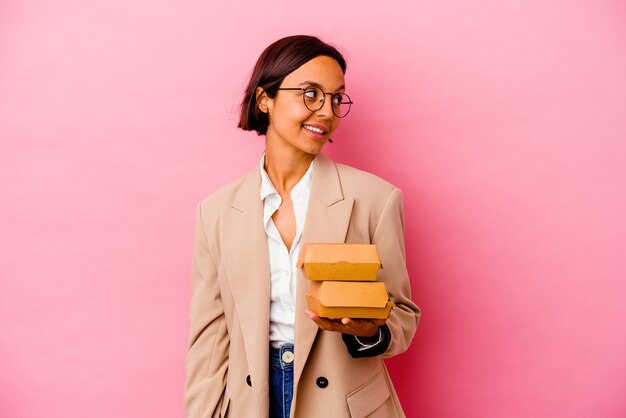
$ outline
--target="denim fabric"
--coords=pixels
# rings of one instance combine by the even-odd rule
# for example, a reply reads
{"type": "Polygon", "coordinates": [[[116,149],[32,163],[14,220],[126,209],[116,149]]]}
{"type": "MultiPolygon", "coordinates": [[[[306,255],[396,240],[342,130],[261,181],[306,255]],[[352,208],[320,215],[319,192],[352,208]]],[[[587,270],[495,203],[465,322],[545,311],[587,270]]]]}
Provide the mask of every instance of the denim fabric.
{"type": "Polygon", "coordinates": [[[283,344],[279,349],[270,347],[270,418],[289,418],[290,410],[293,394],[293,361],[287,364],[283,359],[283,354],[288,351],[294,354],[294,348],[293,344],[283,344]]]}

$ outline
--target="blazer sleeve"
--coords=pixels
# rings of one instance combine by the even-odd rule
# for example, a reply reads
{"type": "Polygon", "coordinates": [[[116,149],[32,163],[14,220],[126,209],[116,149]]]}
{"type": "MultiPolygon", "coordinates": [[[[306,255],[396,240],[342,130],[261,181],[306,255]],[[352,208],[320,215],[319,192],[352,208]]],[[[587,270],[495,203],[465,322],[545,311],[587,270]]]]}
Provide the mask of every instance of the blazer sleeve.
{"type": "Polygon", "coordinates": [[[387,200],[380,219],[373,235],[372,243],[376,244],[382,264],[380,279],[385,282],[389,294],[395,304],[386,323],[389,329],[391,340],[387,349],[381,356],[390,357],[401,353],[407,350],[414,336],[421,314],[419,307],[411,299],[410,282],[406,265],[406,256],[404,236],[404,223],[403,194],[400,189],[394,188],[387,200]]]}
{"type": "Polygon", "coordinates": [[[225,395],[229,342],[215,263],[211,256],[202,216],[201,202],[196,208],[196,223],[193,249],[191,283],[192,291],[190,306],[190,330],[186,360],[186,378],[184,396],[186,418],[203,418],[219,416],[225,395]]]}
{"type": "Polygon", "coordinates": [[[379,273],[379,279],[384,281],[388,292],[395,305],[391,311],[386,323],[381,329],[383,333],[382,342],[365,350],[357,350],[358,345],[353,336],[344,334],[343,339],[352,357],[370,357],[380,355],[384,357],[391,357],[407,350],[414,336],[421,313],[420,309],[411,299],[410,283],[406,263],[406,257],[404,237],[404,225],[403,194],[400,189],[394,188],[388,197],[372,238],[372,244],[376,244],[382,267],[379,273]]]}

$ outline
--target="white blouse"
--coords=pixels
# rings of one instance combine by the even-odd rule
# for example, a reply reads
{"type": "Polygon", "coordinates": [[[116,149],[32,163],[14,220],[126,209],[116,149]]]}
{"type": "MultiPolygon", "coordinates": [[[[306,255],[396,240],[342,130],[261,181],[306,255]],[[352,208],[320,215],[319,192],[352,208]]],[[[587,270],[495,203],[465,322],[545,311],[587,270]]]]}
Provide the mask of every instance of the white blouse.
{"type": "MultiPolygon", "coordinates": [[[[272,216],[282,203],[282,198],[276,190],[264,168],[265,154],[263,152],[259,165],[261,181],[260,197],[264,204],[263,218],[264,226],[268,241],[269,260],[271,279],[270,302],[270,318],[269,337],[271,346],[276,348],[285,343],[294,343],[295,304],[296,298],[297,268],[296,266],[301,245],[301,238],[307,211],[311,187],[314,159],[303,176],[293,188],[290,193],[293,204],[296,223],[296,234],[290,250],[288,250],[282,239],[278,230],[273,221],[272,216]]],[[[379,329],[378,341],[372,344],[363,342],[356,338],[356,340],[360,345],[359,351],[372,347],[382,342],[382,333],[379,329]]]]}
{"type": "Polygon", "coordinates": [[[290,250],[285,245],[271,217],[282,203],[282,198],[276,190],[264,168],[265,154],[264,152],[260,160],[261,185],[260,197],[264,202],[264,209],[263,220],[268,242],[270,271],[271,275],[270,310],[270,344],[276,348],[285,343],[294,343],[295,302],[296,298],[297,269],[296,265],[301,244],[301,237],[304,226],[311,186],[313,160],[305,174],[293,188],[290,193],[294,209],[296,224],[296,234],[290,250]]]}

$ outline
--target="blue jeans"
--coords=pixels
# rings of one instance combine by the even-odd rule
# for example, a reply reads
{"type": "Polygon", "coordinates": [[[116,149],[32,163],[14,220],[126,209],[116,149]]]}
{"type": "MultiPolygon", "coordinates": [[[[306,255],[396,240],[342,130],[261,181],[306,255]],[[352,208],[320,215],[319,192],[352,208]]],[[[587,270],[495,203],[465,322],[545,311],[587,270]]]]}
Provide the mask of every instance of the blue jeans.
{"type": "Polygon", "coordinates": [[[293,394],[293,358],[294,348],[293,344],[284,344],[278,349],[270,347],[270,418],[289,418],[290,410],[293,394]]]}

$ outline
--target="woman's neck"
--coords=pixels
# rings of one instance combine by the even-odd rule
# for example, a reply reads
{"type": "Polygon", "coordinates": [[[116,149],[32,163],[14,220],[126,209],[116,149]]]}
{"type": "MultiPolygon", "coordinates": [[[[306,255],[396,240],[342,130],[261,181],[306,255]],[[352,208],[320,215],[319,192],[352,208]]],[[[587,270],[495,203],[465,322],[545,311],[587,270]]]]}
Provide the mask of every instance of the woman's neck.
{"type": "Polygon", "coordinates": [[[264,168],[277,191],[280,195],[288,194],[291,190],[305,174],[316,155],[305,153],[299,150],[273,147],[266,143],[265,158],[264,168]]]}

